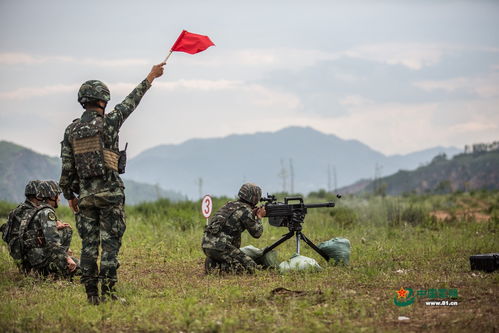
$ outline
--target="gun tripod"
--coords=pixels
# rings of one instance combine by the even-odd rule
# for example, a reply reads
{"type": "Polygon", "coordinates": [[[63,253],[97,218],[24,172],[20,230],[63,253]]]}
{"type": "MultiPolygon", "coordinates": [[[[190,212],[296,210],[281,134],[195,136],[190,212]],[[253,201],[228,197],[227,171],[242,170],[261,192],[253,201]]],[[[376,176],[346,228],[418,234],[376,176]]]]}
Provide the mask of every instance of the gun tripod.
{"type": "Polygon", "coordinates": [[[289,232],[281,237],[280,239],[268,247],[264,249],[263,254],[264,255],[278,246],[287,240],[295,236],[296,240],[296,253],[300,256],[300,240],[302,240],[312,248],[316,252],[323,257],[326,261],[330,261],[330,257],[322,251],[310,240],[301,232],[301,224],[304,220],[302,219],[296,224],[289,226],[289,232]]]}

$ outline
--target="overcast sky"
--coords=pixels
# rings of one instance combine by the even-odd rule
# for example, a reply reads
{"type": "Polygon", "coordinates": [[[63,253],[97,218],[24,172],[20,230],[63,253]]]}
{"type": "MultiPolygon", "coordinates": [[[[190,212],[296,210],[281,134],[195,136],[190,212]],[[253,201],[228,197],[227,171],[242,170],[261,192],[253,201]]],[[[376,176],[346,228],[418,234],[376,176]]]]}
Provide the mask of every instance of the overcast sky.
{"type": "Polygon", "coordinates": [[[288,126],[306,126],[347,139],[356,139],[385,154],[407,153],[439,145],[462,147],[468,143],[499,140],[499,1],[244,1],[45,1],[0,0],[0,138],[24,145],[46,154],[58,155],[64,127],[83,112],[76,100],[78,87],[88,79],[101,79],[112,89],[109,109],[121,101],[147,74],[153,64],[161,62],[182,29],[209,36],[216,45],[199,54],[174,53],[168,62],[164,76],[157,80],[121,130],[121,143],[128,141],[131,156],[158,144],[179,143],[191,138],[220,137],[235,133],[253,133],[259,131],[275,131],[288,126]]]}

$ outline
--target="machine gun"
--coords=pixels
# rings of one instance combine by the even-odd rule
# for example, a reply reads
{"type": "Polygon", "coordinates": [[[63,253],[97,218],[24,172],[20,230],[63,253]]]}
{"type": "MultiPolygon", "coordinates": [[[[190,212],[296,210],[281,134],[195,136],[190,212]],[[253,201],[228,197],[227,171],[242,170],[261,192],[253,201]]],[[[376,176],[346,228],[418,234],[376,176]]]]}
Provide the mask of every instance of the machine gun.
{"type": "MultiPolygon", "coordinates": [[[[290,231],[281,237],[277,242],[264,249],[263,254],[265,254],[289,239],[294,236],[296,237],[296,253],[300,255],[300,240],[304,241],[327,261],[330,259],[328,255],[323,252],[301,232],[304,220],[309,208],[334,207],[336,203],[332,202],[313,204],[305,204],[302,197],[286,197],[283,202],[278,202],[274,195],[267,195],[267,197],[260,200],[261,202],[265,202],[266,217],[268,217],[270,225],[278,227],[287,227],[290,231]]],[[[337,198],[341,198],[341,195],[337,194],[337,198]]]]}

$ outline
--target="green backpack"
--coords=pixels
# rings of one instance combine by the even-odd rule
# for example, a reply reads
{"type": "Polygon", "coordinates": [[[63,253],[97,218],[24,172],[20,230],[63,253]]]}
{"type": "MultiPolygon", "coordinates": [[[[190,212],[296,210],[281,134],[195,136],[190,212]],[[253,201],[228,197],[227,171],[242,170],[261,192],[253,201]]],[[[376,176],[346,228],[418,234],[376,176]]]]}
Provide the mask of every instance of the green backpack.
{"type": "Polygon", "coordinates": [[[2,232],[2,239],[7,243],[11,257],[15,260],[23,260],[23,243],[22,238],[27,227],[38,211],[48,206],[43,205],[38,207],[31,207],[23,203],[9,213],[7,222],[0,227],[0,231],[2,232]]]}

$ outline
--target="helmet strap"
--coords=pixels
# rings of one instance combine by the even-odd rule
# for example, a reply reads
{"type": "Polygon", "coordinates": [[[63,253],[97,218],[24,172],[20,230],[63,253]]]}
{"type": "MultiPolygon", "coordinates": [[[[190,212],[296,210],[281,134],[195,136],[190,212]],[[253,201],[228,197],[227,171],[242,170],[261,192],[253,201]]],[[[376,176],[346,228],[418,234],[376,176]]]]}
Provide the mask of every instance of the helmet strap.
{"type": "Polygon", "coordinates": [[[100,100],[97,102],[97,103],[104,111],[107,105],[107,102],[102,100],[100,100]]]}
{"type": "Polygon", "coordinates": [[[246,200],[239,197],[239,199],[241,202],[249,204],[252,208],[256,207],[256,204],[254,204],[246,200]]]}
{"type": "Polygon", "coordinates": [[[29,201],[36,206],[39,206],[41,201],[41,200],[35,197],[30,197],[32,198],[28,198],[29,201]]]}
{"type": "Polygon", "coordinates": [[[47,203],[48,203],[54,208],[58,208],[58,202],[57,197],[53,198],[47,198],[43,201],[47,203]]]}

